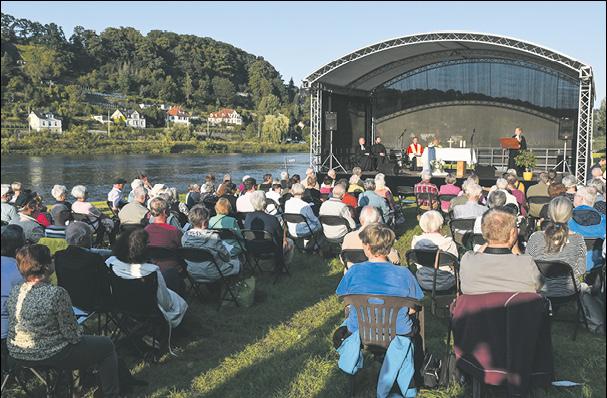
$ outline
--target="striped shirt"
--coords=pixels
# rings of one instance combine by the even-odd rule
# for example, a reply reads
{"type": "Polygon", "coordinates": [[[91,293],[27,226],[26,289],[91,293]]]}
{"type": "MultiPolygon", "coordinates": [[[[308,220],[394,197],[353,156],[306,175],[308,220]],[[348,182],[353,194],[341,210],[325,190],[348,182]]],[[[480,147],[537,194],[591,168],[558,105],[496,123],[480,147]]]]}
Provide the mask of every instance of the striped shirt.
{"type": "MultiPolygon", "coordinates": [[[[567,242],[560,252],[556,253],[546,253],[546,245],[544,231],[537,231],[531,235],[528,241],[526,251],[534,260],[555,261],[561,261],[567,263],[572,267],[576,281],[578,285],[586,271],[586,248],[584,240],[582,236],[578,234],[569,235],[567,242]]],[[[575,290],[570,277],[566,277],[546,279],[540,293],[552,296],[565,296],[573,294],[575,290]]]]}

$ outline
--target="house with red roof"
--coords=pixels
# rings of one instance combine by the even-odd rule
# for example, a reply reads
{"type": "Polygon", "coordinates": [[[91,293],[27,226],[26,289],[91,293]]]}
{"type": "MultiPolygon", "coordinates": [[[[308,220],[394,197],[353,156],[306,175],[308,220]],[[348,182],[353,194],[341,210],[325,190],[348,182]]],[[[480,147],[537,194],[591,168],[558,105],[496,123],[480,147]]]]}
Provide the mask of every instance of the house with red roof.
{"type": "Polygon", "coordinates": [[[171,123],[189,126],[190,122],[190,115],[186,112],[182,110],[180,106],[171,106],[167,112],[166,121],[171,123]]]}

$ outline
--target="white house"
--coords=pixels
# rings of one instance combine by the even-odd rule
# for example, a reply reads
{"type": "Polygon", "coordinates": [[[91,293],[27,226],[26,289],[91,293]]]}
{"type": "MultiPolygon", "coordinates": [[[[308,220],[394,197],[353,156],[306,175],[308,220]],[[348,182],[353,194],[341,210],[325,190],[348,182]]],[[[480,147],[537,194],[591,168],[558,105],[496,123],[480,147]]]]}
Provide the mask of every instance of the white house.
{"type": "Polygon", "coordinates": [[[35,111],[31,111],[27,118],[30,126],[33,130],[38,132],[43,131],[48,131],[58,133],[62,133],[62,120],[55,118],[53,114],[49,112],[45,113],[40,113],[35,111]]]}
{"type": "Polygon", "coordinates": [[[111,121],[107,116],[101,115],[95,115],[91,118],[102,124],[107,124],[111,122],[111,121]]]}
{"type": "Polygon", "coordinates": [[[155,106],[151,104],[141,103],[137,105],[143,110],[144,109],[145,109],[155,106]]]}
{"type": "Polygon", "coordinates": [[[166,121],[172,123],[182,125],[189,126],[190,122],[190,118],[189,114],[185,112],[178,106],[171,106],[167,112],[166,121]]]}
{"type": "Polygon", "coordinates": [[[208,118],[209,123],[215,125],[223,123],[227,124],[238,125],[242,125],[243,121],[242,116],[232,109],[228,108],[223,108],[216,112],[211,112],[208,118]]]}
{"type": "Polygon", "coordinates": [[[122,111],[117,109],[110,117],[115,123],[124,123],[127,127],[140,128],[146,128],[146,119],[137,111],[122,111]]]}
{"type": "Polygon", "coordinates": [[[137,128],[145,129],[146,127],[146,118],[137,111],[133,111],[131,112],[127,112],[126,123],[126,125],[130,127],[137,128]]]}

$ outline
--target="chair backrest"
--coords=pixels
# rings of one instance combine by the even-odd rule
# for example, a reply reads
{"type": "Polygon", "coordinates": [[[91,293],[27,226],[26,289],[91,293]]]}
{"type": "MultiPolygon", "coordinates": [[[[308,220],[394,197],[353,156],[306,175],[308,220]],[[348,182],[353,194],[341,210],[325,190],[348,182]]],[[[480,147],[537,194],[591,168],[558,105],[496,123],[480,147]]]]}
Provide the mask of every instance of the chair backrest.
{"type": "Polygon", "coordinates": [[[411,249],[406,252],[405,257],[407,264],[410,268],[415,268],[415,265],[418,265],[433,268],[436,260],[438,249],[432,249],[434,250],[426,249],[411,249]]]}
{"type": "Polygon", "coordinates": [[[430,192],[417,192],[419,193],[415,193],[416,203],[418,207],[423,206],[427,206],[432,209],[436,207],[435,204],[438,204],[438,196],[436,193],[430,192]]]}
{"type": "Polygon", "coordinates": [[[106,204],[108,208],[114,216],[118,216],[118,211],[113,208],[113,204],[112,201],[108,201],[110,200],[106,201],[106,204]]]}
{"type": "Polygon", "coordinates": [[[259,255],[260,254],[272,254],[276,252],[278,248],[278,244],[270,232],[262,230],[246,230],[245,228],[242,232],[245,242],[245,246],[248,252],[259,255]]]}
{"type": "Polygon", "coordinates": [[[476,233],[474,233],[470,231],[467,231],[462,240],[463,246],[468,250],[473,250],[475,245],[482,245],[486,243],[486,242],[482,234],[476,233]]]}
{"type": "Polygon", "coordinates": [[[146,253],[149,259],[157,260],[161,260],[174,259],[179,258],[178,253],[174,250],[168,248],[155,246],[147,246],[146,253]]]}
{"type": "Polygon", "coordinates": [[[364,252],[364,250],[360,249],[345,249],[340,252],[340,257],[345,264],[352,263],[354,264],[359,263],[366,262],[368,259],[364,252]]]}
{"type": "Polygon", "coordinates": [[[283,213],[281,205],[274,200],[270,198],[266,198],[265,200],[266,208],[269,206],[274,206],[275,210],[276,208],[277,213],[283,213]]]}
{"type": "Polygon", "coordinates": [[[145,227],[143,224],[122,224],[122,222],[119,226],[119,233],[128,232],[135,231],[133,230],[141,229],[145,227]]]}
{"type": "Polygon", "coordinates": [[[458,195],[448,194],[442,194],[438,196],[438,200],[441,201],[446,201],[450,202],[453,199],[457,197],[458,197],[458,195]]]}
{"type": "Polygon", "coordinates": [[[396,190],[396,194],[398,195],[405,196],[413,196],[414,194],[414,187],[410,186],[397,186],[396,190]]]}
{"type": "Polygon", "coordinates": [[[216,232],[221,240],[229,239],[236,240],[240,240],[239,238],[233,230],[225,228],[211,228],[212,231],[216,232]]]}
{"type": "Polygon", "coordinates": [[[108,311],[112,302],[109,276],[110,270],[105,264],[101,256],[93,253],[88,253],[87,256],[91,259],[99,258],[98,261],[89,261],[85,264],[73,260],[83,260],[80,258],[74,258],[70,259],[70,250],[56,252],[55,261],[55,270],[57,278],[57,284],[67,290],[70,296],[73,305],[85,311],[108,311]]]}
{"type": "Polygon", "coordinates": [[[352,230],[351,229],[350,226],[348,222],[344,217],[335,215],[320,215],[319,220],[323,226],[344,226],[347,228],[348,232],[352,230]]]}
{"type": "Polygon", "coordinates": [[[403,308],[421,308],[421,303],[417,300],[401,297],[395,297],[376,295],[345,295],[344,302],[352,307],[356,310],[358,322],[358,329],[362,344],[366,346],[373,346],[387,348],[396,335],[396,323],[398,312],[403,308]]]}
{"type": "Polygon", "coordinates": [[[201,248],[181,247],[176,250],[176,253],[181,259],[197,263],[208,262],[215,262],[213,254],[209,251],[207,249],[201,248]]]}
{"type": "Polygon", "coordinates": [[[305,223],[306,226],[308,230],[307,234],[308,233],[312,235],[313,231],[311,227],[308,222],[307,218],[301,214],[295,213],[283,213],[283,217],[284,221],[288,223],[292,223],[296,224],[305,223]]]}
{"type": "Polygon", "coordinates": [[[160,315],[157,300],[158,281],[156,271],[140,278],[134,279],[124,279],[117,275],[112,271],[110,266],[109,278],[112,291],[112,307],[115,312],[127,314],[136,317],[154,317],[160,315]]]}
{"type": "Polygon", "coordinates": [[[584,238],[584,239],[586,246],[587,251],[601,251],[602,253],[602,247],[604,239],[602,238],[584,238]]]}
{"type": "Polygon", "coordinates": [[[249,212],[237,212],[236,215],[237,220],[238,220],[244,223],[245,220],[249,212]]]}
{"type": "Polygon", "coordinates": [[[527,198],[527,203],[530,204],[542,204],[542,205],[550,203],[550,202],[552,198],[548,196],[532,196],[527,198]]]}
{"type": "Polygon", "coordinates": [[[566,277],[574,274],[570,265],[564,262],[560,261],[553,261],[535,260],[536,265],[538,269],[543,276],[547,278],[551,278],[566,277]]]}
{"type": "Polygon", "coordinates": [[[476,220],[476,218],[457,218],[449,220],[449,226],[453,237],[455,231],[473,231],[476,220]]]}

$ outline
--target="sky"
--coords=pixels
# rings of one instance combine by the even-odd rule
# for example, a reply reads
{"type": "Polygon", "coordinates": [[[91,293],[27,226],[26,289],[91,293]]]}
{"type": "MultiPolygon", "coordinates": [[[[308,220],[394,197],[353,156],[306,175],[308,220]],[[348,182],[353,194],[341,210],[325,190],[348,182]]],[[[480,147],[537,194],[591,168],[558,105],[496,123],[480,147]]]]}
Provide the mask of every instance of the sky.
{"type": "Polygon", "coordinates": [[[253,54],[262,56],[275,66],[286,81],[292,77],[297,85],[307,76],[323,65],[357,49],[392,38],[418,33],[451,30],[481,32],[508,36],[535,43],[562,53],[592,66],[595,78],[597,103],[606,96],[606,2],[282,2],[56,2],[20,2],[2,1],[2,12],[43,23],[54,22],[61,26],[68,38],[77,24],[100,32],[107,27],[127,26],[136,28],[144,34],[156,29],[208,37],[231,44],[253,54]]]}

